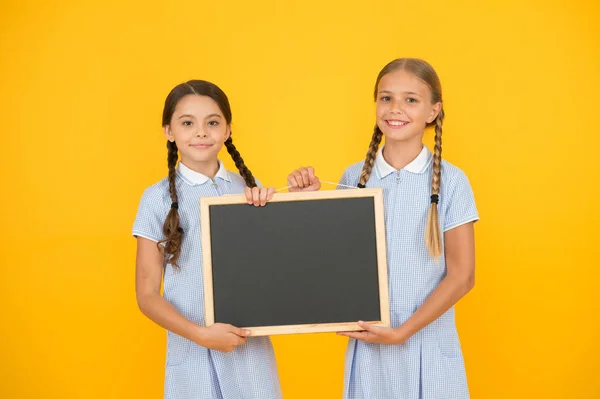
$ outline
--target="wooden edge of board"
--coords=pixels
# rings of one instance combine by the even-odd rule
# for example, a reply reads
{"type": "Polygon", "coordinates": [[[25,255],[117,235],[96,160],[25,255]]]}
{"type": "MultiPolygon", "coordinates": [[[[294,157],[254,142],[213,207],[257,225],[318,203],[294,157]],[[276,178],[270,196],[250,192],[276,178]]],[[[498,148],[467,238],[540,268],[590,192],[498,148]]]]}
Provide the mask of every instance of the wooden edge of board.
{"type": "MultiPolygon", "coordinates": [[[[319,333],[353,331],[364,331],[356,322],[344,322],[342,323],[329,323],[317,324],[295,325],[272,326],[258,327],[244,327],[242,328],[251,331],[251,336],[262,336],[288,334],[319,333]]],[[[389,323],[378,321],[371,321],[366,323],[376,326],[389,327],[389,323]]]]}
{"type": "Polygon", "coordinates": [[[211,238],[210,233],[210,215],[209,206],[203,199],[202,197],[200,207],[201,233],[202,255],[202,267],[204,291],[204,311],[205,324],[207,327],[214,324],[214,310],[213,287],[212,264],[211,238]]]}
{"type": "Polygon", "coordinates": [[[376,238],[379,287],[380,303],[380,316],[383,323],[389,326],[390,324],[390,310],[388,286],[388,275],[386,243],[386,235],[384,211],[383,191],[381,190],[376,193],[374,198],[376,238]]]}
{"type": "MultiPolygon", "coordinates": [[[[288,193],[275,193],[269,202],[284,202],[310,200],[335,199],[346,198],[353,198],[376,197],[378,193],[383,193],[382,188],[365,188],[363,189],[333,190],[308,192],[288,193]]],[[[208,206],[215,205],[238,204],[247,204],[246,198],[244,194],[236,194],[232,195],[227,195],[211,197],[205,197],[201,198],[201,203],[208,206]]]]}

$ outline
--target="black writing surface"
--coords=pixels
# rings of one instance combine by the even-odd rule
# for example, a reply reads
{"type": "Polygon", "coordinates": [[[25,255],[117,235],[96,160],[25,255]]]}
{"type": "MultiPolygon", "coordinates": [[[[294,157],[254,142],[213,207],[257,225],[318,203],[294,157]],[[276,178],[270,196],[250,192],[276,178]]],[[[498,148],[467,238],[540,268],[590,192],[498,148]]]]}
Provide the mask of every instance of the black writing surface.
{"type": "MultiPolygon", "coordinates": [[[[212,278],[213,321],[248,328],[258,327],[309,326],[307,331],[316,331],[318,325],[336,325],[338,331],[347,330],[343,323],[355,327],[358,320],[375,321],[387,320],[389,316],[383,314],[380,281],[380,264],[376,223],[376,196],[308,200],[304,199],[279,201],[275,198],[264,207],[255,207],[245,203],[214,204],[209,207],[210,263],[212,278]]],[[[279,332],[303,332],[296,328],[279,332]]],[[[278,194],[283,198],[291,194],[278,194]]],[[[384,298],[387,302],[387,285],[384,298]]]]}

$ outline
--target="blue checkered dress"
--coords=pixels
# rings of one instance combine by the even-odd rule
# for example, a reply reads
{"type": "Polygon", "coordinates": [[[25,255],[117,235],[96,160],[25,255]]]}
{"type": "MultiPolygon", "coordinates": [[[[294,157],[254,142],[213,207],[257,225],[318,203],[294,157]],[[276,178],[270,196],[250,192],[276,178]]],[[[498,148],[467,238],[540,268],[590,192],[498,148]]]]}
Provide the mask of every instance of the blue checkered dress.
{"type": "MultiPolygon", "coordinates": [[[[173,333],[168,332],[164,399],[271,399],[282,398],[272,344],[268,337],[249,337],[246,344],[229,353],[210,350],[173,333]]],[[[174,270],[169,264],[165,265],[164,280],[164,296],[185,318],[204,326],[202,258],[202,250],[200,240],[200,197],[243,193],[245,183],[239,175],[226,171],[222,164],[215,178],[211,180],[179,164],[176,187],[178,192],[180,217],[184,235],[179,262],[180,270],[174,270]]],[[[171,205],[167,178],[144,190],[132,234],[158,242],[163,238],[162,227],[171,205]]]]}
{"type": "MultiPolygon", "coordinates": [[[[344,398],[349,399],[468,399],[469,395],[463,358],[455,323],[454,307],[418,332],[402,345],[372,344],[350,339],[347,351],[345,365],[344,398]]],[[[392,328],[401,325],[417,310],[445,276],[446,266],[443,255],[438,265],[429,255],[424,238],[425,226],[430,203],[432,168],[432,155],[425,146],[420,155],[410,164],[398,172],[387,164],[379,152],[367,187],[383,187],[384,199],[391,318],[392,328]]],[[[439,198],[439,222],[443,232],[460,225],[478,220],[478,214],[469,181],[461,170],[447,162],[442,161],[441,191],[439,198]]],[[[341,184],[354,186],[358,184],[363,161],[347,168],[341,179],[341,184]]]]}

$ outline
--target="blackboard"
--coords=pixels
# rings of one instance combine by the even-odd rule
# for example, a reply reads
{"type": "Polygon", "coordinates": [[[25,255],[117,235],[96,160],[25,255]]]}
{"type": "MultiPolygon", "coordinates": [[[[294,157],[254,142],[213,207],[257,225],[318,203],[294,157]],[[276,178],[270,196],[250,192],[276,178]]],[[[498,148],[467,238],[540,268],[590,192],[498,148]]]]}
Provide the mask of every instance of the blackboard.
{"type": "Polygon", "coordinates": [[[361,329],[356,322],[362,320],[376,325],[389,326],[389,307],[382,189],[364,189],[275,194],[264,208],[248,205],[243,194],[201,198],[201,219],[205,308],[205,320],[207,327],[217,322],[230,324],[251,330],[253,336],[314,332],[353,331],[361,329]]]}

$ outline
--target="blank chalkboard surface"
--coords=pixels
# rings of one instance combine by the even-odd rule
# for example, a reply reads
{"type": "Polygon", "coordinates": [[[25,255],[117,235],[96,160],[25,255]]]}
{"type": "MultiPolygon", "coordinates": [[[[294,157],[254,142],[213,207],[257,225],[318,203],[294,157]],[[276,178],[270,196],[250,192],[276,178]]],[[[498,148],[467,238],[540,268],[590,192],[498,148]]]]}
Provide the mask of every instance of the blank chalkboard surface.
{"type": "Polygon", "coordinates": [[[389,325],[389,308],[382,189],[357,189],[351,190],[275,194],[265,207],[255,207],[247,204],[244,196],[239,195],[201,198],[201,213],[205,301],[205,319],[207,327],[217,322],[230,324],[251,330],[253,335],[287,334],[292,333],[360,330],[356,321],[363,320],[378,325],[389,325]]]}

